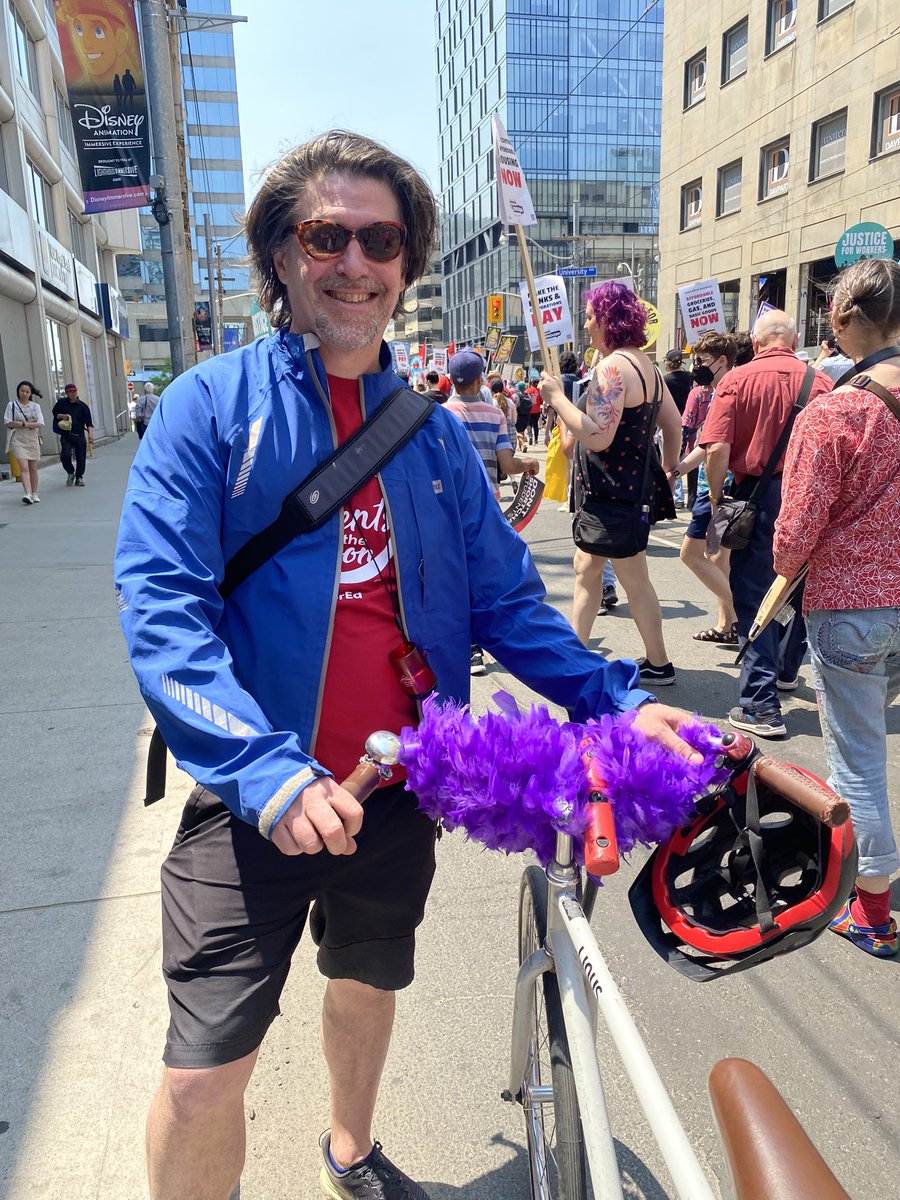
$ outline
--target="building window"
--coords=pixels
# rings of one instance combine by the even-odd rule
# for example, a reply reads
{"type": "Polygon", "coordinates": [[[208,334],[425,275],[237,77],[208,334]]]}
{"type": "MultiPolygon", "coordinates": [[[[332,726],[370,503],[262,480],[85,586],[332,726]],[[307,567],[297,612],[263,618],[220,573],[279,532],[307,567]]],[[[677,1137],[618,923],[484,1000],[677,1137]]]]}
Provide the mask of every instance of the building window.
{"type": "Polygon", "coordinates": [[[818,20],[822,21],[851,5],[854,0],[819,0],[819,15],[818,20]]]}
{"type": "Polygon", "coordinates": [[[795,40],[796,32],[797,0],[768,0],[766,54],[773,53],[795,40]]]}
{"type": "Polygon", "coordinates": [[[724,216],[739,211],[741,205],[742,161],[738,160],[718,170],[717,191],[717,216],[724,216]]]}
{"type": "Polygon", "coordinates": [[[83,264],[87,265],[86,250],[86,246],[83,226],[74,213],[68,210],[69,229],[72,249],[74,255],[76,259],[83,264]]]}
{"type": "Polygon", "coordinates": [[[707,68],[706,61],[706,49],[685,64],[685,84],[684,107],[688,108],[701,101],[705,98],[707,68]]]}
{"type": "Polygon", "coordinates": [[[32,93],[36,98],[40,98],[35,44],[12,0],[7,0],[12,22],[12,50],[16,67],[32,93]]]}
{"type": "Polygon", "coordinates": [[[26,158],[26,182],[32,202],[34,219],[47,231],[55,237],[56,231],[52,202],[50,185],[30,160],[26,158]]]}
{"type": "Polygon", "coordinates": [[[748,60],[748,19],[745,19],[723,35],[722,74],[722,84],[726,83],[739,76],[746,73],[748,60]]]}
{"type": "Polygon", "coordinates": [[[900,84],[896,84],[875,96],[873,120],[872,157],[900,150],[900,84]]]}
{"type": "Polygon", "coordinates": [[[681,226],[682,232],[700,225],[702,211],[702,180],[695,180],[683,187],[681,195],[681,226]]]}
{"type": "Polygon", "coordinates": [[[784,194],[788,189],[790,165],[790,139],[786,138],[763,149],[761,153],[761,172],[760,195],[761,200],[784,194]]]}
{"type": "Polygon", "coordinates": [[[68,336],[62,325],[47,316],[45,323],[48,347],[48,365],[51,382],[51,388],[56,396],[62,395],[65,383],[70,381],[72,377],[69,362],[69,352],[68,336]]]}
{"type": "Polygon", "coordinates": [[[58,87],[54,87],[57,115],[60,137],[63,144],[70,152],[74,156],[76,152],[72,121],[72,114],[66,99],[61,92],[58,87]]]}
{"type": "Polygon", "coordinates": [[[810,164],[810,181],[827,177],[844,171],[847,125],[847,109],[813,124],[810,164]]]}

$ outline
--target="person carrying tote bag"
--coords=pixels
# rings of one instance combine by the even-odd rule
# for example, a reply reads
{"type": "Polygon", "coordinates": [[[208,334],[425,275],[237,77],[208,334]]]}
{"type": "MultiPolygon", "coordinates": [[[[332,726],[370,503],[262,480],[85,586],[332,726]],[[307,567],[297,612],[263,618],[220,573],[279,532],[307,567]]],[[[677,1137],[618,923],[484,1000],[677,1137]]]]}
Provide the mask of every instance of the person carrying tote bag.
{"type": "Polygon", "coordinates": [[[672,492],[652,444],[657,417],[663,433],[664,466],[671,471],[677,462],[682,441],[679,411],[649,359],[640,348],[645,342],[646,310],[633,292],[611,281],[587,293],[585,325],[597,354],[592,376],[578,408],[566,398],[560,382],[545,373],[541,385],[542,395],[577,442],[573,500],[576,522],[575,583],[573,597],[573,626],[586,645],[603,596],[602,572],[605,561],[612,557],[646,652],[638,663],[642,681],[662,685],[675,683],[675,673],[664,644],[659,602],[649,577],[646,552],[649,527],[658,520],[675,518],[672,492]]]}

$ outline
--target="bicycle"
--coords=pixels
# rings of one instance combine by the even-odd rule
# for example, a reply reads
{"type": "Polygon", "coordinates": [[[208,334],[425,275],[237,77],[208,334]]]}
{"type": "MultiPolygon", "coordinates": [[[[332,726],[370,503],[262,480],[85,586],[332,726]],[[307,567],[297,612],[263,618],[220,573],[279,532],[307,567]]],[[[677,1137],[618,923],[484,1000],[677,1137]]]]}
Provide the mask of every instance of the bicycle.
{"type": "MultiPolygon", "coordinates": [[[[587,1200],[589,1178],[595,1200],[623,1200],[621,1179],[596,1048],[598,1016],[601,1012],[681,1200],[716,1200],[717,1194],[699,1163],[656,1068],[610,972],[589,923],[599,887],[592,876],[611,875],[619,865],[612,811],[601,795],[593,795],[585,846],[586,880],[576,862],[572,835],[557,832],[555,858],[546,868],[527,866],[521,879],[518,929],[519,963],[513,1010],[509,1085],[500,1098],[523,1106],[532,1200],[587,1200]]],[[[851,1200],[828,1167],[781,1096],[759,1067],[742,1059],[722,1059],[710,1071],[710,1097],[738,1200],[851,1200]]],[[[723,759],[732,765],[731,779],[752,765],[758,779],[798,808],[827,825],[841,825],[849,819],[849,805],[819,782],[760,754],[750,738],[728,733],[722,739],[723,759]]],[[[393,734],[377,733],[367,740],[365,757],[344,786],[363,801],[398,761],[399,741],[393,734]]]]}

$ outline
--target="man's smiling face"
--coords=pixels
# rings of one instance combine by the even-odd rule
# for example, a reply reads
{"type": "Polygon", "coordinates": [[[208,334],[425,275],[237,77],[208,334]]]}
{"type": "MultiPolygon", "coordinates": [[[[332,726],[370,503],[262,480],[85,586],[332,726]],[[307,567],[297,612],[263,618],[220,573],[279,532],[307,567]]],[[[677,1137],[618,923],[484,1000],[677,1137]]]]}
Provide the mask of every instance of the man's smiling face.
{"type": "MultiPolygon", "coordinates": [[[[317,261],[304,252],[294,234],[272,258],[279,278],[286,287],[292,311],[291,331],[298,333],[314,332],[319,338],[326,359],[369,352],[376,356],[385,329],[392,316],[404,286],[404,252],[391,262],[381,263],[367,259],[356,239],[351,239],[342,254],[332,261],[317,261]]],[[[354,230],[376,221],[402,222],[398,201],[388,185],[374,178],[331,174],[309,185],[298,208],[297,220],[328,220],[354,230]]]]}

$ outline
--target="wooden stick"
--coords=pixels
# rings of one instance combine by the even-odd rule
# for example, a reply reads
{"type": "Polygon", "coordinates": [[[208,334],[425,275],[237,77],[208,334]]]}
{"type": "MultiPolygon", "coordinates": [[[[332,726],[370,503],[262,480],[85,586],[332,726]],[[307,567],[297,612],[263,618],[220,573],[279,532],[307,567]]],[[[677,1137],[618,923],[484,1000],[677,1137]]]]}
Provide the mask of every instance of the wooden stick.
{"type": "Polygon", "coordinates": [[[550,352],[543,327],[540,308],[537,297],[533,271],[524,227],[520,225],[515,225],[514,230],[517,236],[517,241],[523,268],[525,272],[532,312],[540,348],[541,357],[544,370],[549,373],[559,375],[558,363],[554,373],[550,352]]]}

